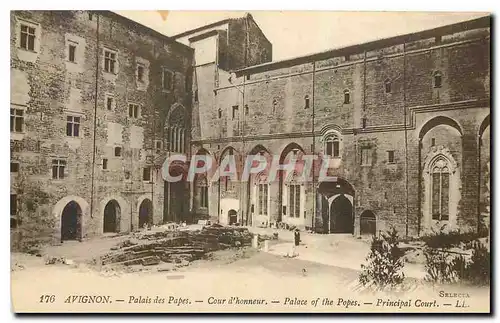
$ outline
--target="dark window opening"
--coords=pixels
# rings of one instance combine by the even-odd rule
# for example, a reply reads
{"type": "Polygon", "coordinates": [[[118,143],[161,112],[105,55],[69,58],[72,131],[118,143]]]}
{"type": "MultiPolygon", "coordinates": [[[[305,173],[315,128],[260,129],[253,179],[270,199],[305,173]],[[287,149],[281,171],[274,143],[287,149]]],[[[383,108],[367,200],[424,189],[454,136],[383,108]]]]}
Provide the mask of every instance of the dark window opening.
{"type": "Polygon", "coordinates": [[[162,81],[162,85],[163,89],[168,90],[172,90],[173,88],[173,72],[165,69],[163,71],[162,81]]]}
{"type": "Polygon", "coordinates": [[[110,112],[113,108],[113,101],[114,101],[112,97],[107,97],[106,102],[107,111],[108,110],[110,110],[110,112]]]}
{"type": "Polygon", "coordinates": [[[143,82],[144,80],[144,67],[140,65],[138,65],[137,68],[137,78],[139,82],[143,82]]]}
{"type": "Polygon", "coordinates": [[[69,61],[71,62],[75,62],[75,60],[76,46],[74,45],[69,45],[69,61]]]}
{"type": "Polygon", "coordinates": [[[245,106],[245,115],[248,115],[249,113],[249,108],[247,104],[245,106]]]}
{"type": "Polygon", "coordinates": [[[434,88],[441,88],[442,84],[442,76],[440,72],[435,72],[434,75],[434,88]]]}
{"type": "Polygon", "coordinates": [[[102,167],[104,170],[108,169],[108,159],[103,159],[103,162],[102,167]]]}
{"type": "Polygon", "coordinates": [[[52,178],[55,179],[64,179],[65,175],[65,171],[66,161],[64,160],[59,159],[56,159],[52,160],[52,178]]]}
{"type": "Polygon", "coordinates": [[[362,127],[363,129],[366,128],[367,124],[367,119],[366,118],[362,118],[362,127]]]}
{"type": "Polygon", "coordinates": [[[129,117],[134,118],[138,118],[139,116],[139,106],[136,104],[129,104],[129,117]]]}
{"type": "Polygon", "coordinates": [[[10,131],[13,132],[21,132],[23,131],[24,119],[24,111],[25,110],[13,108],[15,109],[10,109],[10,131]]]}
{"type": "Polygon", "coordinates": [[[305,109],[308,109],[310,106],[310,100],[308,95],[306,95],[304,99],[305,101],[305,109]]]}
{"type": "Polygon", "coordinates": [[[92,21],[93,19],[93,14],[92,13],[88,13],[89,20],[92,21]]]}
{"type": "Polygon", "coordinates": [[[115,147],[114,151],[114,155],[117,157],[120,157],[122,154],[122,148],[120,147],[115,147]]]}
{"type": "Polygon", "coordinates": [[[390,93],[392,89],[391,90],[391,85],[392,85],[390,80],[388,79],[386,79],[385,82],[385,91],[386,93],[390,93]]]}
{"type": "Polygon", "coordinates": [[[351,101],[350,94],[349,90],[345,90],[344,93],[344,104],[350,104],[350,99],[351,101]]]}
{"type": "Polygon", "coordinates": [[[238,105],[236,105],[232,107],[232,119],[234,119],[238,117],[238,105]]]}
{"type": "Polygon", "coordinates": [[[115,67],[116,65],[116,54],[117,53],[106,50],[105,49],[104,62],[104,70],[109,73],[116,73],[115,67]]]}
{"type": "Polygon", "coordinates": [[[16,216],[17,214],[17,194],[10,194],[10,215],[12,216],[16,216]]]}
{"type": "Polygon", "coordinates": [[[145,167],[143,170],[143,180],[145,181],[149,181],[147,182],[151,181],[151,167],[145,167]]]}
{"type": "Polygon", "coordinates": [[[11,173],[15,173],[19,172],[19,163],[17,162],[11,162],[10,165],[10,171],[11,173]]]}
{"type": "Polygon", "coordinates": [[[249,74],[246,75],[246,80],[250,80],[251,79],[251,75],[249,74]]]}
{"type": "Polygon", "coordinates": [[[79,137],[80,119],[80,117],[72,116],[67,116],[67,127],[66,132],[67,136],[72,137],[79,137]]]}
{"type": "Polygon", "coordinates": [[[20,43],[20,47],[26,50],[33,51],[35,50],[35,33],[36,29],[34,27],[30,27],[26,25],[21,25],[20,43]]]}
{"type": "Polygon", "coordinates": [[[197,88],[194,92],[194,101],[197,102],[199,101],[198,96],[198,91],[197,88]]]}
{"type": "Polygon", "coordinates": [[[434,147],[435,145],[435,138],[431,138],[431,146],[434,147]]]}
{"type": "Polygon", "coordinates": [[[393,151],[388,151],[388,162],[390,163],[394,163],[395,161],[395,152],[393,151]]]}

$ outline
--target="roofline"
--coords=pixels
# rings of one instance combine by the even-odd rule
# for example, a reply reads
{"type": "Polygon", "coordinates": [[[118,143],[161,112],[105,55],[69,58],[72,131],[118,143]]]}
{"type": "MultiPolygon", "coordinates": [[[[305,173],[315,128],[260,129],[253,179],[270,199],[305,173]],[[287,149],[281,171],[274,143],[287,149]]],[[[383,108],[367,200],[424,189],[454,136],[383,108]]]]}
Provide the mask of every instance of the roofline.
{"type": "Polygon", "coordinates": [[[376,49],[428,38],[468,30],[491,27],[491,15],[482,17],[422,31],[399,35],[358,44],[335,48],[325,51],[283,60],[269,62],[240,69],[234,71],[238,77],[242,75],[257,73],[263,71],[289,67],[300,64],[326,59],[337,56],[343,56],[376,49]]]}
{"type": "Polygon", "coordinates": [[[182,49],[191,53],[194,52],[194,49],[186,45],[176,41],[176,40],[151,28],[137,22],[131,19],[109,10],[88,10],[91,12],[99,14],[106,15],[110,16],[116,19],[121,19],[126,22],[134,25],[145,32],[166,42],[182,49]]]}
{"type": "Polygon", "coordinates": [[[170,37],[171,38],[175,40],[191,34],[194,33],[207,29],[219,26],[228,23],[232,20],[234,20],[234,18],[228,18],[223,20],[222,20],[206,25],[177,34],[170,37]]]}

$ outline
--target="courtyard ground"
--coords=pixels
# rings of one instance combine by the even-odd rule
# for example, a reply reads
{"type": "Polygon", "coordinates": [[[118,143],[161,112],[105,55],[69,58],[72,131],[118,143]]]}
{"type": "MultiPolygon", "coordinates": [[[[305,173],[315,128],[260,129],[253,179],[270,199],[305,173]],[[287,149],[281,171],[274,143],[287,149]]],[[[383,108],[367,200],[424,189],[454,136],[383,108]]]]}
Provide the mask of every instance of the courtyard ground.
{"type": "MultiPolygon", "coordinates": [[[[339,235],[322,235],[302,233],[302,243],[296,250],[299,256],[292,258],[285,257],[292,245],[293,232],[280,230],[278,240],[272,240],[268,253],[249,247],[223,250],[215,252],[207,259],[193,261],[190,265],[159,272],[153,268],[139,266],[136,273],[94,266],[91,259],[108,253],[111,247],[127,239],[127,235],[99,237],[82,242],[69,241],[57,246],[49,246],[41,251],[42,257],[24,254],[13,253],[11,259],[12,276],[11,283],[12,299],[15,311],[63,311],[104,312],[108,311],[147,312],[184,312],[188,311],[205,312],[227,312],[242,311],[251,312],[274,311],[366,312],[429,311],[462,311],[464,308],[456,308],[456,301],[463,298],[446,299],[439,296],[444,287],[434,287],[424,284],[421,278],[423,270],[422,266],[410,264],[405,265],[407,291],[398,293],[375,293],[361,289],[357,281],[360,268],[369,250],[369,240],[339,235]],[[414,303],[417,298],[431,301],[436,300],[442,306],[425,308],[378,305],[379,300],[407,301],[414,303]],[[109,295],[109,304],[82,303],[80,298],[69,298],[73,302],[67,303],[68,296],[109,295]],[[46,265],[44,258],[48,256],[70,259],[69,264],[46,265]],[[42,295],[54,295],[54,302],[46,303],[42,295]],[[243,300],[253,300],[255,304],[244,304],[243,300]],[[320,301],[313,306],[315,298],[320,301]]],[[[487,289],[473,289],[460,286],[448,286],[443,290],[447,292],[468,293],[467,306],[481,306],[481,310],[489,310],[489,294],[487,289]]],[[[275,231],[268,229],[251,229],[256,232],[270,234],[275,231]]]]}

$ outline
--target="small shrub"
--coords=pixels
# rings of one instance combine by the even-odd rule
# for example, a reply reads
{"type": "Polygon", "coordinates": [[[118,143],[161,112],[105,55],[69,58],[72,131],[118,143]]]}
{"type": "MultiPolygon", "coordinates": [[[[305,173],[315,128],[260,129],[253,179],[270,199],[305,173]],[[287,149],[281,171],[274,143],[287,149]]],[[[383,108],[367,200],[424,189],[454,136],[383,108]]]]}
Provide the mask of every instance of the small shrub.
{"type": "Polygon", "coordinates": [[[402,283],[404,279],[404,273],[401,272],[404,265],[404,253],[398,246],[399,242],[397,232],[393,227],[392,231],[386,233],[382,233],[380,237],[373,236],[371,244],[370,252],[366,259],[368,263],[367,265],[361,265],[362,271],[358,279],[363,286],[372,286],[378,289],[382,289],[394,287],[402,283]]]}
{"type": "Polygon", "coordinates": [[[479,234],[474,232],[461,232],[456,230],[454,231],[444,232],[444,227],[442,227],[439,232],[428,235],[421,238],[429,248],[449,248],[459,246],[463,243],[469,243],[479,238],[479,234]]]}
{"type": "Polygon", "coordinates": [[[467,266],[465,272],[465,279],[471,283],[477,285],[489,285],[490,281],[490,276],[491,264],[490,253],[486,247],[482,243],[477,243],[474,247],[470,263],[467,266]]]}
{"type": "Polygon", "coordinates": [[[424,255],[426,260],[425,267],[426,271],[426,275],[425,280],[430,282],[441,283],[451,283],[456,282],[459,278],[455,267],[459,264],[453,262],[454,258],[452,257],[445,251],[429,247],[424,249],[424,255]]]}

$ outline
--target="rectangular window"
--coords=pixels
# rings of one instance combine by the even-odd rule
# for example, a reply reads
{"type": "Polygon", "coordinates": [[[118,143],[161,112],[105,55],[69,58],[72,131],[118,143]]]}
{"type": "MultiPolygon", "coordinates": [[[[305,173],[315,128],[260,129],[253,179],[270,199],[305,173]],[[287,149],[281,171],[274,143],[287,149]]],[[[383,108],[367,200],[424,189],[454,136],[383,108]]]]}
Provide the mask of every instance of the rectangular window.
{"type": "Polygon", "coordinates": [[[449,173],[442,173],[438,172],[432,174],[432,219],[435,220],[445,221],[449,220],[449,173]]]}
{"type": "Polygon", "coordinates": [[[122,148],[120,147],[115,147],[114,149],[114,153],[115,157],[121,157],[122,153],[122,148]]]}
{"type": "Polygon", "coordinates": [[[205,208],[208,207],[208,187],[205,185],[204,185],[200,187],[201,189],[201,197],[200,206],[205,208]]]}
{"type": "Polygon", "coordinates": [[[143,181],[149,181],[147,182],[151,181],[151,167],[144,167],[143,172],[143,181]]]}
{"type": "Polygon", "coordinates": [[[61,159],[53,159],[52,162],[52,178],[55,179],[64,179],[65,168],[66,166],[66,161],[61,159]]]}
{"type": "Polygon", "coordinates": [[[198,91],[197,88],[194,92],[194,101],[197,102],[199,101],[198,96],[198,91]]]}
{"type": "Polygon", "coordinates": [[[112,111],[114,107],[114,98],[110,96],[106,96],[106,101],[105,99],[106,105],[106,109],[110,111],[112,111]]]}
{"type": "Polygon", "coordinates": [[[361,165],[366,166],[371,166],[372,164],[372,149],[370,148],[362,148],[361,151],[361,165]]]}
{"type": "Polygon", "coordinates": [[[139,116],[139,105],[137,104],[129,104],[129,117],[134,118],[138,118],[139,116]]]}
{"type": "Polygon", "coordinates": [[[268,185],[266,184],[260,184],[258,185],[259,193],[259,202],[258,207],[259,205],[259,209],[258,211],[260,215],[267,215],[268,213],[268,185]]]}
{"type": "Polygon", "coordinates": [[[24,120],[24,111],[23,109],[11,108],[10,111],[10,131],[13,132],[23,132],[24,120]]]}
{"type": "Polygon", "coordinates": [[[68,57],[70,62],[75,62],[75,56],[76,50],[76,46],[72,44],[69,45],[69,50],[68,57]]]}
{"type": "Polygon", "coordinates": [[[155,148],[157,153],[160,153],[163,148],[163,141],[161,140],[155,140],[155,148]]]}
{"type": "Polygon", "coordinates": [[[144,82],[144,66],[140,65],[138,65],[137,68],[137,80],[140,82],[144,82]]]}
{"type": "Polygon", "coordinates": [[[232,107],[232,118],[233,120],[238,117],[238,105],[236,105],[232,107]]]}
{"type": "Polygon", "coordinates": [[[103,159],[102,167],[104,171],[105,170],[108,169],[108,159],[103,159]]]}
{"type": "Polygon", "coordinates": [[[113,52],[109,50],[105,50],[104,53],[104,68],[105,72],[111,73],[115,74],[116,70],[116,52],[113,52]]]}
{"type": "Polygon", "coordinates": [[[173,72],[170,71],[166,69],[163,69],[162,78],[162,88],[165,90],[172,90],[173,88],[173,72]]]}
{"type": "Polygon", "coordinates": [[[10,215],[12,216],[16,216],[17,214],[17,194],[10,194],[10,215]]]}
{"type": "Polygon", "coordinates": [[[80,117],[72,116],[67,116],[67,130],[66,132],[67,136],[72,137],[79,137],[80,119],[80,117]]]}
{"type": "Polygon", "coordinates": [[[20,47],[26,50],[33,51],[34,51],[35,47],[35,36],[36,28],[28,26],[28,25],[21,24],[20,41],[20,47]]]}
{"type": "Polygon", "coordinates": [[[19,163],[17,162],[11,162],[10,165],[10,172],[13,173],[18,173],[19,171],[19,163]]]}
{"type": "Polygon", "coordinates": [[[340,157],[340,152],[339,141],[335,140],[334,142],[333,140],[333,157],[340,157]]]}
{"type": "Polygon", "coordinates": [[[392,149],[391,151],[388,151],[388,162],[391,163],[395,163],[395,153],[392,149]]]}
{"type": "Polygon", "coordinates": [[[289,207],[290,211],[289,216],[292,217],[300,217],[300,185],[290,185],[289,188],[289,207]]]}

